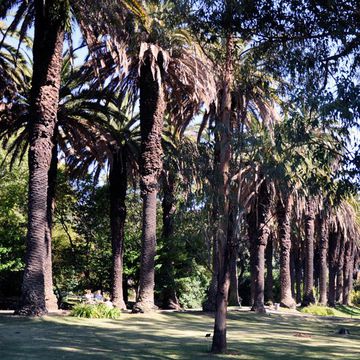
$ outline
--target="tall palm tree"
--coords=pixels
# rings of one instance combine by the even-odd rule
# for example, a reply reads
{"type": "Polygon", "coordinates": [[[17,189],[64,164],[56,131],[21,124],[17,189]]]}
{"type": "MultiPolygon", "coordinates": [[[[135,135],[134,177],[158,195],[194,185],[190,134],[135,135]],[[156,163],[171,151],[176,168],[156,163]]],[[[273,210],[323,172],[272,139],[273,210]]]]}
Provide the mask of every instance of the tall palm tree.
{"type": "MultiPolygon", "coordinates": [[[[48,198],[46,240],[47,252],[45,278],[46,282],[45,286],[47,309],[51,306],[52,284],[51,239],[52,221],[54,206],[58,155],[59,147],[66,156],[67,163],[74,175],[86,173],[91,168],[95,169],[98,175],[109,161],[110,169],[109,180],[111,197],[110,216],[113,250],[113,285],[112,296],[114,304],[121,308],[125,308],[122,291],[122,262],[125,212],[125,200],[127,185],[127,173],[134,168],[134,161],[137,157],[136,152],[137,116],[130,117],[129,107],[121,97],[117,98],[113,93],[109,93],[106,88],[99,91],[99,84],[91,66],[87,63],[80,67],[73,67],[74,54],[65,54],[62,70],[62,80],[54,143],[48,181],[48,198]]],[[[5,131],[0,132],[0,137],[4,139],[10,138],[17,132],[17,139],[10,145],[8,150],[11,154],[14,161],[18,155],[22,155],[27,151],[28,138],[27,133],[29,105],[24,101],[28,96],[29,88],[25,86],[19,95],[14,107],[9,111],[2,113],[0,123],[5,131]]]]}
{"type": "MultiPolygon", "coordinates": [[[[172,102],[177,103],[177,111],[186,113],[189,107],[199,108],[203,102],[208,103],[214,98],[215,87],[209,69],[209,65],[205,58],[201,56],[200,48],[196,46],[195,41],[185,29],[175,26],[166,16],[171,5],[171,1],[166,3],[155,1],[132,1],[111,2],[111,12],[104,10],[111,21],[98,30],[112,35],[112,44],[115,63],[122,65],[121,59],[126,58],[129,62],[119,70],[124,70],[125,76],[124,81],[119,82],[117,78],[112,84],[131,88],[135,94],[139,94],[141,140],[140,169],[140,185],[143,203],[142,248],[141,252],[140,285],[137,302],[133,311],[147,311],[154,308],[154,268],[156,248],[156,219],[157,197],[160,176],[162,168],[162,154],[161,135],[166,107],[172,102]],[[123,32],[118,33],[116,10],[118,6],[124,6],[129,10],[128,23],[129,32],[124,36],[123,32]]],[[[96,37],[90,40],[96,43],[96,37]]]]}
{"type": "Polygon", "coordinates": [[[34,17],[33,68],[30,101],[30,108],[29,137],[30,141],[29,160],[29,206],[27,252],[22,289],[22,294],[18,313],[26,315],[44,315],[47,311],[45,301],[45,285],[44,265],[46,250],[45,241],[45,234],[47,219],[47,193],[48,173],[50,166],[53,145],[52,140],[55,128],[60,84],[60,76],[62,61],[62,53],[66,22],[68,11],[68,1],[47,1],[35,0],[30,2],[16,1],[6,1],[2,10],[2,17],[12,5],[19,5],[15,22],[25,14],[23,26],[28,27],[34,17]]]}

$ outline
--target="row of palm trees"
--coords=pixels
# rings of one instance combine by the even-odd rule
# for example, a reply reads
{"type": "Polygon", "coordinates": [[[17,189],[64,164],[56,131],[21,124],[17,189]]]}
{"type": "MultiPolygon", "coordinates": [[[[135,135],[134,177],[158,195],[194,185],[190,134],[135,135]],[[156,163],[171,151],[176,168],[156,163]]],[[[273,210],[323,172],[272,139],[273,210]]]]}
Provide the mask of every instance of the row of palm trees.
{"type": "MultiPolygon", "coordinates": [[[[185,131],[200,111],[205,111],[198,138],[198,148],[205,149],[211,161],[206,168],[200,164],[203,159],[193,143],[195,168],[188,181],[190,190],[197,182],[209,190],[204,199],[210,204],[213,235],[213,277],[209,291],[208,308],[216,310],[213,351],[222,352],[226,347],[226,315],[229,298],[237,300],[236,264],[239,244],[244,238],[244,225],[248,233],[254,311],[264,311],[265,273],[265,253],[267,257],[267,280],[271,284],[271,246],[277,243],[280,265],[281,305],[294,307],[294,296],[303,295],[303,304],[314,303],[314,243],[320,260],[320,303],[334,305],[336,300],[348,301],[353,271],[359,258],[358,229],[353,208],[344,201],[340,202],[335,195],[341,182],[336,180],[343,148],[334,122],[324,128],[321,115],[304,99],[303,106],[285,104],[278,91],[283,80],[270,75],[251,55],[248,45],[236,38],[230,26],[222,40],[216,41],[205,49],[185,27],[170,20],[171,3],[130,1],[76,2],[61,0],[5,1],[0,15],[4,17],[12,6],[18,5],[13,23],[4,30],[0,50],[11,52],[1,56],[0,66],[3,73],[0,133],[14,159],[29,156],[29,204],[27,253],[19,314],[42,315],[57,305],[52,289],[51,235],[58,157],[61,150],[75,177],[91,169],[97,174],[109,166],[111,236],[113,259],[112,301],[120,308],[125,308],[122,285],[122,275],[126,210],[125,202],[129,175],[138,174],[143,205],[142,243],[139,292],[134,311],[149,311],[155,307],[154,290],[156,243],[156,212],[160,177],[163,185],[163,236],[171,248],[172,222],[175,210],[176,172],[182,172],[181,159],[164,147],[168,140],[163,121],[171,134],[169,149],[191,143],[185,131]],[[70,8],[80,26],[90,54],[81,67],[74,67],[72,48],[64,54],[63,43],[69,24],[70,8]],[[20,26],[20,38],[33,21],[32,71],[28,67],[21,49],[11,49],[6,40],[20,26]],[[303,293],[301,289],[302,270],[296,271],[296,263],[306,262],[303,293]],[[327,267],[329,267],[329,283],[327,292],[327,267]],[[299,291],[294,295],[294,283],[299,291]]],[[[167,303],[178,307],[176,293],[169,290],[167,303]]],[[[173,282],[169,263],[169,284],[173,282]]]]}

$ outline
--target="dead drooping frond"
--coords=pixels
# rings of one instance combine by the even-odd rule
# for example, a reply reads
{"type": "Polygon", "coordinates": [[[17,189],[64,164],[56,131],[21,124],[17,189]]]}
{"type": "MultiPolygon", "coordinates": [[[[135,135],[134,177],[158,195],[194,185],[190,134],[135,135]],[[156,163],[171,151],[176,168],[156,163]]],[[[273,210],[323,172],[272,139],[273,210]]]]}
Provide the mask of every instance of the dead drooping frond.
{"type": "Polygon", "coordinates": [[[344,200],[336,207],[331,209],[329,225],[331,230],[335,232],[341,233],[344,237],[344,241],[352,241],[360,247],[360,228],[357,220],[357,216],[356,210],[353,205],[348,201],[344,200]]]}

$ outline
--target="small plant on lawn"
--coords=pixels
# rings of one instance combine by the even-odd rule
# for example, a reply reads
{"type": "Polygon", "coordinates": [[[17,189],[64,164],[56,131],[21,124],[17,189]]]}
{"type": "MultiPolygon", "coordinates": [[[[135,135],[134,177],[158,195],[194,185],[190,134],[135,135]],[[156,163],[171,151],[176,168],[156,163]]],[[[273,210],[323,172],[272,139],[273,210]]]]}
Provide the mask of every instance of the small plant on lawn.
{"type": "Polygon", "coordinates": [[[338,315],[338,312],[334,309],[329,307],[317,305],[311,305],[300,309],[301,312],[303,313],[320,316],[334,316],[338,315]]]}
{"type": "Polygon", "coordinates": [[[350,295],[351,303],[355,306],[360,306],[360,290],[352,290],[350,295]]]}
{"type": "Polygon", "coordinates": [[[103,303],[98,304],[76,304],[71,311],[70,315],[75,317],[92,318],[100,318],[119,319],[121,312],[118,308],[111,308],[103,303]]]}

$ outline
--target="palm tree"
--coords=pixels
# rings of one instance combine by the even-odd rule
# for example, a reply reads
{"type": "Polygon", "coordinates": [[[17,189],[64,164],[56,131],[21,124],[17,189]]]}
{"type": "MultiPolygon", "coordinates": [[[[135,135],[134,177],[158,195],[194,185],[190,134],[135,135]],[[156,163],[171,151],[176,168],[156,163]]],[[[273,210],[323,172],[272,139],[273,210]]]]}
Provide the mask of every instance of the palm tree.
{"type": "MultiPolygon", "coordinates": [[[[122,260],[125,216],[126,216],[125,202],[128,172],[134,169],[134,161],[137,157],[136,148],[136,143],[138,116],[131,117],[129,104],[126,104],[126,96],[117,98],[105,89],[98,91],[99,84],[91,66],[87,63],[77,69],[72,66],[74,54],[66,54],[62,69],[62,82],[60,90],[60,103],[57,116],[58,120],[55,133],[51,164],[48,181],[48,224],[46,232],[47,255],[46,260],[47,272],[45,291],[49,294],[46,296],[48,309],[51,304],[48,299],[52,293],[51,238],[52,220],[55,203],[55,194],[58,154],[59,146],[65,154],[67,163],[74,175],[84,174],[92,167],[98,175],[109,161],[110,168],[109,177],[111,206],[110,207],[110,217],[113,251],[113,281],[112,298],[115,305],[121,308],[125,308],[122,287],[122,260]]],[[[9,148],[9,152],[13,152],[12,158],[16,159],[19,151],[24,152],[27,148],[27,122],[28,104],[18,102],[13,112],[3,114],[1,121],[6,123],[6,131],[0,134],[2,138],[11,136],[16,132],[20,133],[13,145],[9,148]]],[[[19,99],[26,99],[29,90],[25,87],[19,99]]]]}
{"type": "MultiPolygon", "coordinates": [[[[22,50],[15,48],[8,40],[10,36],[13,41],[18,41],[19,33],[14,30],[10,32],[4,24],[0,22],[0,35],[2,35],[2,39],[0,42],[0,97],[0,110],[4,109],[7,106],[11,106],[11,102],[14,96],[16,96],[17,88],[22,86],[22,84],[29,75],[26,65],[26,55],[22,50]]],[[[24,43],[30,44],[31,42],[28,38],[24,38],[24,43]]]]}
{"type": "Polygon", "coordinates": [[[306,251],[305,264],[305,277],[304,292],[302,304],[303,306],[307,306],[311,304],[315,303],[315,299],[313,291],[314,283],[314,253],[315,231],[315,199],[311,196],[307,201],[306,207],[305,222],[305,241],[306,239],[305,247],[306,251]]]}
{"type": "Polygon", "coordinates": [[[327,289],[328,269],[328,258],[329,236],[329,213],[327,210],[328,206],[326,198],[325,203],[324,209],[320,213],[320,232],[319,239],[320,263],[319,286],[319,295],[320,293],[319,302],[322,305],[327,305],[328,301],[327,289]]]}
{"type": "Polygon", "coordinates": [[[209,66],[206,60],[200,56],[201,52],[188,32],[182,28],[176,28],[167,20],[165,8],[172,3],[154,2],[133,1],[122,1],[119,6],[125,6],[130,12],[128,24],[132,30],[124,41],[124,34],[117,32],[116,23],[120,20],[113,17],[117,4],[112,2],[111,13],[107,12],[109,18],[114,20],[114,24],[108,23],[100,30],[112,34],[115,52],[114,61],[119,64],[120,53],[129,60],[125,70],[126,77],[123,82],[118,82],[117,86],[123,86],[131,88],[135,94],[139,93],[141,141],[140,166],[140,185],[143,202],[142,248],[141,252],[140,285],[137,302],[133,311],[147,311],[154,308],[154,270],[156,247],[156,219],[157,197],[159,179],[162,169],[162,157],[163,153],[161,139],[165,110],[169,104],[178,102],[176,111],[185,113],[189,107],[199,108],[203,102],[209,103],[214,96],[214,84],[209,72],[209,66]]]}
{"type": "MultiPolygon", "coordinates": [[[[176,266],[180,265],[177,258],[174,249],[174,231],[174,221],[178,211],[179,201],[179,196],[181,193],[182,202],[187,201],[188,195],[192,193],[195,189],[199,190],[202,179],[201,176],[200,154],[194,136],[195,132],[192,127],[186,127],[189,120],[193,118],[196,107],[188,109],[187,114],[182,114],[180,120],[177,111],[167,113],[163,134],[164,164],[161,177],[162,193],[162,217],[163,221],[162,238],[164,245],[162,253],[165,256],[160,256],[160,260],[162,264],[159,275],[162,279],[163,284],[161,296],[163,307],[173,309],[179,309],[180,306],[176,291],[175,274],[176,270],[176,266]]],[[[174,106],[178,106],[175,102],[174,106]]]]}
{"type": "Polygon", "coordinates": [[[6,1],[1,15],[5,15],[7,10],[14,5],[19,5],[16,21],[25,14],[25,29],[33,19],[28,14],[34,14],[33,68],[30,101],[30,110],[29,135],[30,142],[29,157],[29,204],[28,227],[27,254],[22,289],[22,295],[18,313],[26,315],[44,315],[47,311],[45,301],[45,283],[44,266],[46,250],[45,241],[45,235],[47,219],[47,195],[48,173],[50,167],[53,144],[52,139],[54,134],[59,94],[63,44],[68,8],[67,1],[49,1],[45,3],[39,0],[29,2],[17,1],[6,1]]]}

